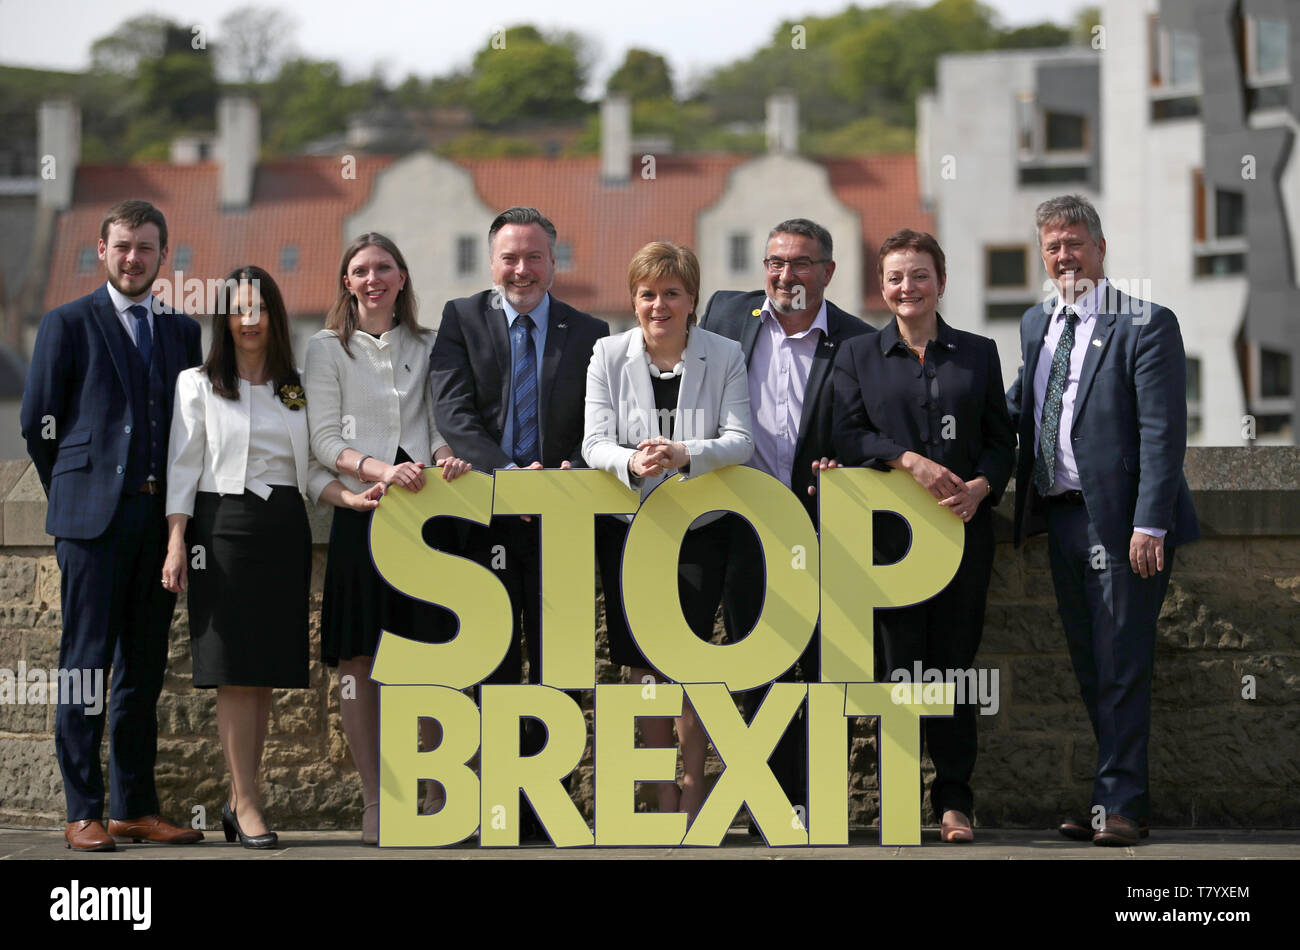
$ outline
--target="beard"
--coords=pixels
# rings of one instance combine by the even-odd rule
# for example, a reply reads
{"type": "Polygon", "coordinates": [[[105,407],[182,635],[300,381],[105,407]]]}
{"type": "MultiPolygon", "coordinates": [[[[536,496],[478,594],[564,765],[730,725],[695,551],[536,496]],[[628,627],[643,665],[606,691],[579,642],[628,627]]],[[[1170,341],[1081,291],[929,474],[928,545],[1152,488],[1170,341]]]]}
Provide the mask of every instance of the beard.
{"type": "Polygon", "coordinates": [[[117,290],[126,297],[133,299],[144,296],[149,293],[162,265],[161,259],[155,266],[152,272],[147,271],[137,276],[116,274],[106,267],[107,281],[117,290]]]}

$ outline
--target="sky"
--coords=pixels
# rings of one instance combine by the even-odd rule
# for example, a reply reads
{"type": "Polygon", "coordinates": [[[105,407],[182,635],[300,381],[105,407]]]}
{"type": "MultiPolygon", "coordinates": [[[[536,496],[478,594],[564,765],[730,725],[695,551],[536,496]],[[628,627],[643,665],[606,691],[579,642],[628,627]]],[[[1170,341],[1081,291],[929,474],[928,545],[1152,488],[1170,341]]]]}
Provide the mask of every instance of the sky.
{"type": "MultiPolygon", "coordinates": [[[[597,55],[591,83],[598,91],[630,46],[649,49],[667,57],[679,85],[762,46],[780,22],[807,14],[828,15],[849,7],[848,0],[567,0],[561,4],[513,1],[448,3],[444,0],[251,0],[252,5],[278,8],[296,20],[295,46],[304,56],[339,61],[350,79],[369,75],[378,66],[387,80],[397,82],[412,72],[425,79],[468,66],[474,51],[484,45],[497,28],[530,22],[540,28],[578,30],[595,43],[597,55]]],[[[228,12],[251,3],[246,0],[0,0],[0,65],[80,70],[89,66],[89,44],[132,16],[152,12],[208,31],[211,39],[219,42],[218,23],[228,12]]],[[[1051,19],[1067,24],[1084,0],[1044,3],[1040,0],[983,0],[999,12],[1004,25],[1021,25],[1051,19]]],[[[858,6],[876,5],[868,0],[859,0],[858,6]]]]}

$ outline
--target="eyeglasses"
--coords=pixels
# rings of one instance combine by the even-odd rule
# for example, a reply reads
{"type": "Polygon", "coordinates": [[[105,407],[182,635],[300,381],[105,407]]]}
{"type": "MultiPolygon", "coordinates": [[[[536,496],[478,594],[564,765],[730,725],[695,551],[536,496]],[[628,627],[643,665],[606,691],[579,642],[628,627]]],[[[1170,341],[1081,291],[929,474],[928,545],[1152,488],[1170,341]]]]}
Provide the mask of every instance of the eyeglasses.
{"type": "Polygon", "coordinates": [[[764,258],[763,263],[768,273],[773,274],[779,274],[788,265],[796,275],[805,275],[817,264],[829,263],[831,259],[811,259],[807,257],[802,257],[788,260],[777,257],[764,258]]]}

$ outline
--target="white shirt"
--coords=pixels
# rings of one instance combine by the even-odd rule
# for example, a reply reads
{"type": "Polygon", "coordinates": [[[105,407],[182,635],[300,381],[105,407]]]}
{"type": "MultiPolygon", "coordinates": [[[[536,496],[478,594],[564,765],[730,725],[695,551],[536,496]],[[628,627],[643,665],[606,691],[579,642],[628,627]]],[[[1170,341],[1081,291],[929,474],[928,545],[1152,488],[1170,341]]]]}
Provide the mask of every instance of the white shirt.
{"type": "Polygon", "coordinates": [[[246,488],[264,500],[271,496],[271,485],[296,486],[296,475],[293,444],[283,415],[276,407],[277,398],[273,392],[274,383],[245,387],[247,381],[241,380],[241,398],[249,398],[250,418],[248,457],[245,479],[246,488]]]}
{"type": "Polygon", "coordinates": [[[138,348],[139,344],[136,335],[136,316],[130,312],[130,308],[137,305],[146,307],[147,312],[146,319],[148,323],[152,339],[156,339],[153,306],[154,298],[151,292],[143,301],[136,302],[129,299],[110,283],[106,283],[106,288],[114,306],[117,317],[132,341],[138,348]]]}
{"type": "MultiPolygon", "coordinates": [[[[1103,277],[1091,291],[1069,304],[1059,298],[1048,327],[1034,376],[1035,455],[1041,443],[1041,418],[1054,355],[1066,323],[1064,311],[1067,306],[1071,307],[1078,318],[1065,388],[1063,393],[1058,432],[1053,486],[1049,494],[1082,489],[1071,438],[1077,393],[1082,368],[1097,321],[1098,302],[1106,291],[1108,281],[1103,277]]],[[[1164,537],[1166,529],[1135,526],[1134,531],[1156,537],[1164,537]]]]}

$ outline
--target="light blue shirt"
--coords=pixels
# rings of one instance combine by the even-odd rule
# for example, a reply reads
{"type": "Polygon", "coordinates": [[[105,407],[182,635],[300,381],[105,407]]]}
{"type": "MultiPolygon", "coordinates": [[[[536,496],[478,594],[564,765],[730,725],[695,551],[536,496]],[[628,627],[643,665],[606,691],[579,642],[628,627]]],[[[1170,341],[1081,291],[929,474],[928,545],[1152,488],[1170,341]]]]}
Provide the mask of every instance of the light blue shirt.
{"type": "MultiPolygon", "coordinates": [[[[502,305],[507,321],[507,332],[511,347],[511,364],[510,391],[507,395],[507,415],[500,446],[507,455],[513,457],[515,429],[514,422],[513,368],[519,356],[517,344],[511,331],[519,313],[502,294],[502,305]]],[[[542,364],[549,319],[550,296],[549,292],[529,315],[534,325],[532,336],[534,345],[539,407],[538,451],[541,452],[540,433],[542,364]]]]}

